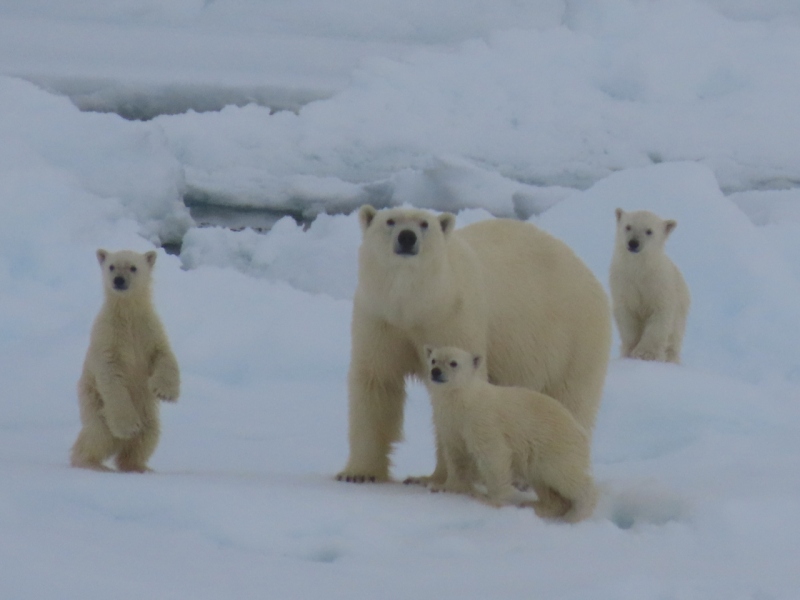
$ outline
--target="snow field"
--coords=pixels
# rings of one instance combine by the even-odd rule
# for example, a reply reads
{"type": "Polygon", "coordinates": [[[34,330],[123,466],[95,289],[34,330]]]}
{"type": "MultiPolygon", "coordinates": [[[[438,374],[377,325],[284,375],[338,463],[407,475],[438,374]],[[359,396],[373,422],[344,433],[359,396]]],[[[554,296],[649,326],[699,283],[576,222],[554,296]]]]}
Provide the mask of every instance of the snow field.
{"type": "MultiPolygon", "coordinates": [[[[183,0],[61,3],[8,1],[0,11],[0,384],[0,598],[14,598],[486,598],[794,600],[799,586],[797,541],[800,537],[799,338],[800,232],[797,126],[800,13],[794,1],[687,0],[665,3],[634,0],[454,3],[346,3],[183,0]],[[679,222],[666,250],[683,271],[693,296],[682,367],[613,359],[594,437],[594,471],[603,494],[594,518],[575,526],[548,523],[513,507],[494,510],[470,500],[397,484],[355,486],[332,480],[346,460],[349,328],[360,234],[354,207],[412,204],[458,213],[458,226],[499,215],[528,219],[570,244],[605,284],[613,248],[614,208],[648,209],[679,222]],[[79,427],[75,386],[102,293],[95,249],[146,249],[182,241],[181,257],[158,253],[154,299],[182,367],[182,398],[162,411],[163,435],[147,476],[100,474],[68,469],[68,453],[79,427]],[[268,234],[195,227],[183,198],[320,216],[306,229],[285,217],[268,234]],[[71,94],[77,105],[112,110],[135,94],[164,94],[154,112],[265,92],[254,104],[205,113],[165,114],[145,123],[79,110],[70,100],[38,87],[71,94]],[[269,102],[281,95],[295,112],[272,112],[269,102]]],[[[396,478],[430,472],[434,459],[429,403],[422,385],[409,385],[405,440],[394,453],[396,478]]]]}

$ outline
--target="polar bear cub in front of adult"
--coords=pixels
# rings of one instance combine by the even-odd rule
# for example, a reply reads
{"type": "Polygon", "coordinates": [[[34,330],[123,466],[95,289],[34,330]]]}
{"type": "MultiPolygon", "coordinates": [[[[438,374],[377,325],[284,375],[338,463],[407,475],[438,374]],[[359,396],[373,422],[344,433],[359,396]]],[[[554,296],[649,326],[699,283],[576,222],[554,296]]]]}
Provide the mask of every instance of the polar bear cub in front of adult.
{"type": "Polygon", "coordinates": [[[664,220],[649,211],[626,212],[618,208],[616,212],[617,225],[615,247],[610,270],[610,287],[613,313],[621,338],[621,353],[623,357],[679,363],[690,303],[690,292],[681,272],[664,251],[665,241],[678,224],[673,220],[664,220]]]}
{"type": "Polygon", "coordinates": [[[81,377],[78,383],[78,391],[82,428],[72,449],[71,462],[73,466],[101,470],[110,470],[102,463],[113,456],[119,471],[142,472],[148,471],[147,462],[155,449],[160,435],[158,400],[174,401],[178,398],[180,385],[179,367],[151,299],[151,274],[157,255],[155,250],[142,254],[131,251],[109,252],[101,249],[96,252],[103,274],[105,301],[94,323],[81,377]]]}
{"type": "Polygon", "coordinates": [[[431,484],[429,489],[470,494],[484,499],[493,505],[520,504],[521,493],[514,485],[532,486],[538,499],[531,504],[539,516],[576,522],[589,517],[596,503],[596,491],[591,474],[589,435],[564,406],[550,396],[526,388],[498,386],[489,383],[481,366],[482,358],[459,348],[426,346],[427,368],[426,384],[431,396],[434,424],[447,467],[447,480],[442,484],[431,484]],[[486,487],[485,497],[476,491],[475,483],[486,487]]]}

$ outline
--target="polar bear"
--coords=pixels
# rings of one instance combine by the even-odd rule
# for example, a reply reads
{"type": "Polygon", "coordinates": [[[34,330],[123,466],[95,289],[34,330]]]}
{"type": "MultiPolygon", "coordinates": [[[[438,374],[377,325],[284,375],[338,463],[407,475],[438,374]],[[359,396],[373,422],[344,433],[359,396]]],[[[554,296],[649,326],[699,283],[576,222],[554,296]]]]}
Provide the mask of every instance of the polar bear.
{"type": "Polygon", "coordinates": [[[539,516],[576,522],[590,516],[596,502],[596,493],[591,471],[589,435],[565,407],[549,396],[525,388],[496,386],[487,381],[481,369],[482,358],[455,347],[426,348],[428,375],[425,382],[431,396],[434,426],[443,451],[448,476],[444,483],[429,486],[434,491],[447,491],[481,496],[474,484],[483,484],[486,489],[486,500],[493,505],[520,503],[520,494],[515,485],[532,486],[538,497],[532,505],[539,516]]]}
{"type": "Polygon", "coordinates": [[[665,253],[664,248],[667,238],[677,225],[675,220],[664,220],[649,211],[626,212],[618,208],[616,212],[617,225],[615,247],[610,270],[610,286],[613,313],[620,335],[622,357],[679,363],[681,350],[690,304],[690,292],[681,272],[665,253]]]}
{"type": "Polygon", "coordinates": [[[103,273],[105,301],[94,323],[78,389],[82,428],[72,448],[71,461],[72,466],[101,470],[110,470],[102,463],[113,455],[119,471],[148,472],[147,462],[157,446],[160,432],[157,400],[175,401],[179,397],[180,378],[178,365],[151,299],[151,273],[157,257],[155,250],[142,254],[125,250],[111,253],[100,248],[96,254],[103,273]]]}
{"type": "MultiPolygon", "coordinates": [[[[390,480],[390,451],[401,437],[407,375],[425,379],[424,345],[457,346],[486,358],[479,367],[493,383],[526,387],[547,394],[562,403],[588,432],[592,431],[603,388],[610,351],[611,335],[610,306],[604,289],[584,263],[565,244],[531,224],[507,219],[486,220],[455,231],[455,216],[407,208],[377,210],[367,204],[358,213],[363,236],[359,252],[359,272],[351,325],[351,359],[348,377],[349,397],[349,460],[337,479],[356,482],[390,480]]],[[[430,479],[443,483],[447,474],[438,442],[436,467],[430,479]]],[[[415,478],[408,481],[423,483],[430,478],[415,478]]]]}

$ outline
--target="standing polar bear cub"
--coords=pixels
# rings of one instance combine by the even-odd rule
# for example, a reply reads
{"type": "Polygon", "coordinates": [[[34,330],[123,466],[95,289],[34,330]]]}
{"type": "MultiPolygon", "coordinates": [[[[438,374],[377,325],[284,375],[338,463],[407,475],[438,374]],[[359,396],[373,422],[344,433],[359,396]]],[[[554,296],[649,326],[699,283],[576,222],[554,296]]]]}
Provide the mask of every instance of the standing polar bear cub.
{"type": "Polygon", "coordinates": [[[589,517],[596,503],[596,490],[591,476],[589,436],[566,408],[549,396],[520,387],[503,387],[490,384],[480,370],[481,358],[454,347],[433,348],[426,346],[429,374],[425,382],[431,395],[434,425],[443,451],[447,469],[447,478],[443,484],[430,486],[433,491],[445,491],[477,495],[474,485],[478,483],[485,485],[487,501],[494,505],[517,503],[520,495],[514,484],[532,486],[538,499],[532,504],[538,516],[576,522],[589,517]]]}
{"type": "Polygon", "coordinates": [[[151,299],[151,273],[157,256],[155,250],[142,254],[130,251],[108,252],[101,249],[96,252],[103,274],[105,301],[94,323],[81,377],[78,383],[78,391],[82,428],[72,449],[71,462],[73,466],[101,470],[110,470],[102,463],[113,455],[120,471],[146,472],[147,462],[155,449],[159,438],[158,400],[175,401],[179,394],[180,381],[178,365],[151,299]]]}
{"type": "MultiPolygon", "coordinates": [[[[366,205],[358,211],[363,238],[359,251],[359,273],[353,308],[351,356],[349,375],[349,460],[337,479],[358,482],[388,480],[392,445],[401,439],[406,376],[415,376],[424,381],[426,371],[423,346],[457,346],[485,358],[478,369],[492,382],[502,385],[516,385],[547,394],[567,408],[588,433],[593,429],[609,360],[611,334],[610,311],[606,292],[588,268],[565,244],[531,224],[507,219],[486,220],[455,231],[455,216],[448,213],[438,215],[423,210],[399,208],[379,211],[366,205]]],[[[437,438],[437,463],[430,480],[444,483],[448,474],[437,438]]]]}
{"type": "Polygon", "coordinates": [[[610,287],[614,317],[621,337],[621,355],[625,357],[679,363],[681,350],[690,303],[690,293],[681,272],[665,253],[664,248],[667,238],[677,225],[675,220],[663,220],[649,211],[626,212],[618,208],[616,212],[617,225],[615,247],[610,270],[610,287]]]}

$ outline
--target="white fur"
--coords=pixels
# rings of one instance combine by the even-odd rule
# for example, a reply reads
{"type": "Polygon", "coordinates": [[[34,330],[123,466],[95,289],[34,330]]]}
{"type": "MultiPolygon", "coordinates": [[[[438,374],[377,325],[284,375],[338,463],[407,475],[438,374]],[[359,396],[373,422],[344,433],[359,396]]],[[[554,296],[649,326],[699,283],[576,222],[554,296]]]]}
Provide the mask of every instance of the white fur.
{"type": "Polygon", "coordinates": [[[109,252],[99,249],[97,255],[103,274],[105,301],[94,323],[78,390],[82,428],[72,449],[71,462],[73,466],[108,471],[103,462],[114,455],[119,471],[148,471],[147,462],[156,448],[160,433],[158,409],[158,399],[173,401],[179,396],[180,379],[178,365],[151,300],[151,272],[157,256],[154,250],[143,254],[130,251],[109,252]]]}
{"type": "Polygon", "coordinates": [[[537,501],[531,504],[540,516],[575,522],[588,517],[595,506],[596,494],[591,472],[589,437],[568,410],[551,397],[525,388],[496,386],[487,382],[480,368],[481,358],[461,349],[449,347],[437,348],[426,347],[428,362],[427,386],[431,396],[434,423],[447,467],[447,479],[443,484],[431,484],[431,490],[465,493],[482,497],[474,485],[481,484],[486,488],[485,500],[496,506],[510,503],[521,504],[516,486],[531,486],[537,492],[537,501]]]}
{"type": "Polygon", "coordinates": [[[663,220],[649,211],[624,212],[621,208],[616,210],[617,226],[615,249],[610,270],[610,287],[614,317],[621,337],[621,355],[625,357],[679,363],[682,345],[690,303],[690,293],[681,272],[665,253],[664,248],[668,236],[678,224],[673,220],[663,220]],[[631,251],[631,244],[638,244],[635,252],[631,251]]]}
{"type": "MultiPolygon", "coordinates": [[[[438,216],[424,210],[394,209],[378,211],[367,205],[359,213],[364,238],[359,251],[359,280],[353,308],[351,361],[349,376],[349,461],[337,478],[356,482],[388,480],[392,445],[401,439],[406,376],[424,377],[423,345],[454,345],[488,358],[482,369],[494,383],[517,385],[549,394],[567,407],[588,432],[592,430],[603,387],[609,355],[611,334],[610,311],[605,291],[590,271],[566,245],[529,223],[503,219],[483,221],[454,232],[455,217],[447,213],[438,216]],[[402,234],[416,238],[415,254],[397,254],[402,234]]],[[[438,443],[434,481],[444,481],[447,475],[438,443]]]]}

